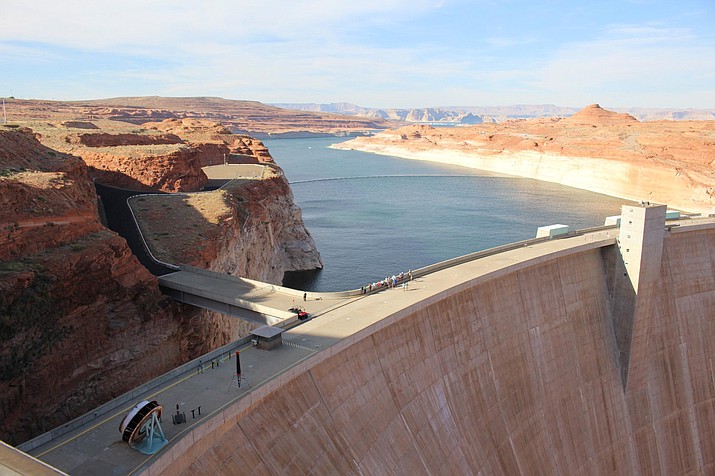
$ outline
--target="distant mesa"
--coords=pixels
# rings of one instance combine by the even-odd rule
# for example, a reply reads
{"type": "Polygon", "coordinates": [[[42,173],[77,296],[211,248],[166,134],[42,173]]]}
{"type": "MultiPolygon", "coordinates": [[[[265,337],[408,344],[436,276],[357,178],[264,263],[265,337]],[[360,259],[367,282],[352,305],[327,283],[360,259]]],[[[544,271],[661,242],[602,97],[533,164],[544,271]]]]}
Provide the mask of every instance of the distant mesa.
{"type": "Polygon", "coordinates": [[[82,121],[65,121],[61,123],[61,126],[68,128],[87,129],[99,129],[99,127],[92,122],[82,121]]]}
{"type": "MultiPolygon", "coordinates": [[[[285,103],[272,105],[278,107],[304,111],[320,111],[392,121],[409,122],[464,124],[474,124],[505,121],[517,119],[550,118],[562,118],[571,116],[579,112],[581,108],[562,106],[551,104],[521,104],[506,106],[441,106],[413,109],[383,109],[363,107],[348,103],[316,104],[285,103]]],[[[628,113],[639,121],[670,120],[715,120],[715,109],[684,109],[632,107],[628,108],[614,108],[613,112],[628,113]]],[[[595,104],[587,107],[599,107],[595,104]]]]}
{"type": "Polygon", "coordinates": [[[594,125],[624,124],[631,123],[638,123],[639,121],[634,117],[626,113],[618,113],[601,108],[599,104],[592,104],[587,106],[564,120],[571,124],[594,125]]]}

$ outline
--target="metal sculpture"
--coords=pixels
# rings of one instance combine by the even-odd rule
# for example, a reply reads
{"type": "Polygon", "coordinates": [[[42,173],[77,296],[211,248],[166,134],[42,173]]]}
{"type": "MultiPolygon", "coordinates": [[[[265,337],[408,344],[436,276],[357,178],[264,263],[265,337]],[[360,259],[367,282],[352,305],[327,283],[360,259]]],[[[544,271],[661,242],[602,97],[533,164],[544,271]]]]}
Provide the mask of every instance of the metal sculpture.
{"type": "Polygon", "coordinates": [[[122,439],[126,442],[133,448],[145,454],[154,454],[165,445],[168,443],[160,423],[160,419],[163,407],[155,401],[144,400],[135,405],[125,417],[120,425],[119,429],[122,434],[122,439]]]}

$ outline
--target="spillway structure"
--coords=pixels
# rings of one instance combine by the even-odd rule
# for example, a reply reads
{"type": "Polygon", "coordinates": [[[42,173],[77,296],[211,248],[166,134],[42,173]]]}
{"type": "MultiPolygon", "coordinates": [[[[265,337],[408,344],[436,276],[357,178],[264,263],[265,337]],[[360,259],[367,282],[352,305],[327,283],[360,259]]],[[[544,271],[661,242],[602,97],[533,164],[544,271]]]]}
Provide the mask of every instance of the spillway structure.
{"type": "MultiPolygon", "coordinates": [[[[715,474],[715,369],[711,344],[715,335],[715,218],[666,221],[663,205],[624,205],[620,228],[571,234],[493,254],[422,276],[405,289],[396,288],[347,302],[283,333],[283,349],[246,351],[242,375],[250,384],[195,424],[182,430],[157,454],[131,465],[133,474],[153,475],[282,474],[605,474],[630,475],[715,474]],[[266,378],[256,378],[259,368],[277,368],[266,378]]],[[[51,465],[62,458],[45,449],[36,455],[51,465]]],[[[225,392],[228,379],[214,384],[225,392]]]]}

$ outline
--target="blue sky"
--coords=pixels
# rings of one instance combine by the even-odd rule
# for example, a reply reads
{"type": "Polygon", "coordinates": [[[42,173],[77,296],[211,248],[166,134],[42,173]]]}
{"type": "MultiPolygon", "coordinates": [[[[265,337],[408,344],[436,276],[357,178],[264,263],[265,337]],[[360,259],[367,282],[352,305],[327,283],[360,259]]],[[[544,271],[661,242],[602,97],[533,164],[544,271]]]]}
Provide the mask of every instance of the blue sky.
{"type": "Polygon", "coordinates": [[[553,104],[578,107],[593,103],[614,107],[715,108],[715,0],[529,1],[503,0],[273,0],[209,1],[157,0],[25,0],[18,2],[0,0],[0,96],[69,100],[146,95],[175,96],[216,96],[265,102],[345,102],[374,107],[421,107],[451,105],[553,104]]]}

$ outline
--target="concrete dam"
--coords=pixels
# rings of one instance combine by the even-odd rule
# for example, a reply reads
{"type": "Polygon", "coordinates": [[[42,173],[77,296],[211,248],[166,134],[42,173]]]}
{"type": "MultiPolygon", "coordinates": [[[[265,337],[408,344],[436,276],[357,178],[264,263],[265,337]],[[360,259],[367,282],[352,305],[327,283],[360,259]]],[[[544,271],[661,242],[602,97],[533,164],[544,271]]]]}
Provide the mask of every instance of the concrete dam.
{"type": "Polygon", "coordinates": [[[715,371],[709,346],[715,335],[715,217],[665,222],[665,206],[624,206],[620,226],[529,244],[442,269],[415,279],[407,289],[396,288],[344,301],[312,319],[283,333],[283,346],[269,352],[250,348],[243,358],[249,385],[239,392],[227,390],[230,364],[205,374],[182,377],[170,390],[186,389],[183,396],[154,394],[166,406],[204,404],[204,416],[184,427],[165,425],[170,443],[154,456],[144,456],[121,443],[116,427],[126,411],[105,419],[26,451],[50,465],[72,474],[96,474],[98,467],[116,474],[170,475],[299,474],[662,474],[714,474],[715,468],[715,371]]]}
{"type": "MultiPolygon", "coordinates": [[[[715,334],[715,221],[706,219],[665,227],[663,215],[654,217],[640,215],[641,233],[622,224],[620,245],[614,235],[556,240],[545,244],[545,251],[519,250],[440,271],[441,281],[432,281],[429,296],[403,304],[412,291],[380,294],[334,312],[343,315],[329,322],[312,321],[300,327],[304,333],[339,334],[346,317],[371,311],[381,315],[377,320],[311,357],[221,411],[146,466],[145,474],[494,474],[713,474],[715,467],[715,375],[710,344],[715,334]],[[630,257],[634,245],[643,247],[641,257],[630,257]]],[[[635,214],[655,209],[635,206],[635,214]]]]}

